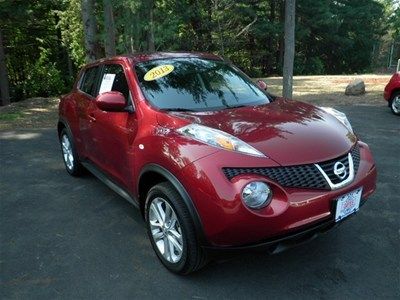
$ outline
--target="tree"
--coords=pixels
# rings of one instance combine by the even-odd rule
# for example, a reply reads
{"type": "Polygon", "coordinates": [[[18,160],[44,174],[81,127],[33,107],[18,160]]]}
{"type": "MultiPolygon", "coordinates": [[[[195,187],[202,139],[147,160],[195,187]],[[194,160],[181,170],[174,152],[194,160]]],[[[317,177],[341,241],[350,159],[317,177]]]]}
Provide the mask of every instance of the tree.
{"type": "Polygon", "coordinates": [[[153,52],[155,51],[155,46],[154,27],[154,12],[155,4],[154,0],[147,0],[148,6],[148,17],[149,15],[148,23],[149,23],[147,35],[147,43],[148,51],[153,52]]]}
{"type": "Polygon", "coordinates": [[[4,50],[3,43],[3,38],[1,28],[0,30],[0,105],[4,106],[10,104],[9,85],[8,79],[8,75],[6,63],[4,50]]]}
{"type": "Polygon", "coordinates": [[[111,57],[116,55],[115,36],[115,27],[112,7],[111,0],[103,0],[104,10],[104,17],[105,39],[105,53],[106,57],[111,57]]]}
{"type": "Polygon", "coordinates": [[[94,12],[94,0],[82,0],[81,4],[82,14],[82,18],[84,31],[85,43],[86,57],[86,61],[89,62],[96,60],[98,51],[97,46],[97,29],[96,20],[94,12]]]}
{"type": "Polygon", "coordinates": [[[295,0],[286,0],[285,11],[285,47],[284,56],[283,79],[283,97],[288,98],[292,98],[293,90],[293,68],[294,64],[295,44],[295,0]]]}

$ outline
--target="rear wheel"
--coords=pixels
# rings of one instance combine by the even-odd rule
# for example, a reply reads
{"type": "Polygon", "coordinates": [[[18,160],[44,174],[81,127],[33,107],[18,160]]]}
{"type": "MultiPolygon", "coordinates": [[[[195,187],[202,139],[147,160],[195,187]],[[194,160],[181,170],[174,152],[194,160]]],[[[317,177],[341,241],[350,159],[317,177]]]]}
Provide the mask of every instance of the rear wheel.
{"type": "Polygon", "coordinates": [[[61,132],[59,137],[61,146],[63,160],[65,165],[66,169],[70,175],[75,176],[80,176],[83,170],[83,167],[80,162],[73,143],[71,136],[68,131],[64,128],[61,132]]]}
{"type": "Polygon", "coordinates": [[[400,92],[396,92],[392,97],[390,103],[390,107],[392,111],[395,115],[400,115],[400,92]]]}
{"type": "Polygon", "coordinates": [[[197,239],[193,222],[187,209],[180,195],[170,183],[165,182],[157,185],[150,189],[146,201],[146,211],[145,211],[147,230],[153,248],[160,260],[167,269],[175,273],[182,274],[188,274],[202,267],[206,261],[206,256],[197,239]]]}

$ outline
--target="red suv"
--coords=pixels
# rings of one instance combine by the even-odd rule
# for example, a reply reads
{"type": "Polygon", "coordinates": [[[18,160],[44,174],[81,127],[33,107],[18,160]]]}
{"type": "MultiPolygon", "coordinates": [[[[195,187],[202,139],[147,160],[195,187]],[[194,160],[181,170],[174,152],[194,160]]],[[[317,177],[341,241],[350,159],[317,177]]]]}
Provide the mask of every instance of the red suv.
{"type": "Polygon", "coordinates": [[[397,72],[393,75],[388,83],[385,88],[384,93],[384,97],[388,102],[388,104],[394,114],[399,115],[400,115],[400,61],[399,59],[397,70],[397,72]]]}
{"type": "Polygon", "coordinates": [[[204,265],[211,250],[264,248],[276,253],[289,246],[308,240],[334,226],[357,211],[376,186],[376,168],[368,145],[360,141],[354,133],[345,115],[331,108],[323,108],[272,96],[261,88],[266,83],[255,84],[236,67],[215,55],[202,53],[152,53],[103,59],[83,67],[71,93],[62,97],[59,108],[58,132],[66,169],[73,176],[79,175],[85,167],[115,191],[140,209],[144,217],[152,245],[159,259],[171,271],[182,274],[190,273],[204,265]]]}

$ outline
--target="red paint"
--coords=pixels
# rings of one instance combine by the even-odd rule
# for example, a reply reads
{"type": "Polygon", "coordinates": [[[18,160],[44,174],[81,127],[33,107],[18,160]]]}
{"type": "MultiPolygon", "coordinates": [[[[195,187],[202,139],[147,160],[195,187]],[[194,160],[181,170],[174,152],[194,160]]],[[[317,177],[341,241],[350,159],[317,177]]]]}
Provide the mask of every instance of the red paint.
{"type": "Polygon", "coordinates": [[[396,91],[400,91],[400,72],[396,72],[391,78],[388,83],[385,87],[384,92],[384,99],[388,101],[390,101],[393,95],[396,91]]]}
{"type": "Polygon", "coordinates": [[[219,111],[203,112],[171,112],[159,110],[151,106],[142,94],[134,69],[134,64],[141,61],[167,57],[196,57],[214,59],[221,59],[211,54],[175,53],[138,55],[102,60],[88,66],[100,65],[104,63],[117,63],[123,66],[135,108],[135,112],[108,112],[100,109],[96,103],[105,97],[94,98],[78,90],[76,84],[71,92],[61,99],[59,114],[69,124],[80,157],[89,159],[132,194],[143,200],[137,189],[140,171],[148,164],[158,164],[174,174],[187,191],[197,210],[208,242],[213,245],[228,246],[252,243],[300,229],[314,222],[333,217],[331,213],[332,201],[339,196],[363,186],[363,199],[375,191],[376,177],[375,165],[369,147],[360,141],[332,116],[309,104],[281,99],[264,106],[236,108],[219,111]],[[359,143],[361,159],[359,168],[354,180],[348,186],[332,191],[295,188],[285,188],[265,177],[258,175],[240,175],[229,181],[222,172],[222,167],[273,167],[315,163],[336,158],[350,151],[355,143],[359,143]],[[231,134],[246,142],[265,154],[265,158],[251,156],[212,147],[183,136],[175,130],[192,122],[219,129],[231,134]],[[271,204],[260,210],[251,210],[243,204],[240,195],[244,185],[254,180],[261,180],[269,183],[273,191],[271,204]]]}
{"type": "Polygon", "coordinates": [[[111,92],[106,92],[101,94],[96,97],[96,104],[99,109],[104,111],[115,112],[122,112],[126,106],[126,100],[123,95],[123,93],[110,91],[111,92]]]}

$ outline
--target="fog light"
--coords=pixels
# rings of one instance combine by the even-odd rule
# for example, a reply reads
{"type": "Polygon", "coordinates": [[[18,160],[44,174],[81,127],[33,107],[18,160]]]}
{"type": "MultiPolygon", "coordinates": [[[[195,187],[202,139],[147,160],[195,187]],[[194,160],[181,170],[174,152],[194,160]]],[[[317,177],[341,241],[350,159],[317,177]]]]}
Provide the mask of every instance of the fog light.
{"type": "Polygon", "coordinates": [[[271,199],[272,193],[271,189],[270,188],[267,183],[255,181],[250,183],[245,186],[242,192],[242,198],[245,204],[249,207],[253,209],[259,209],[268,205],[271,199]]]}

